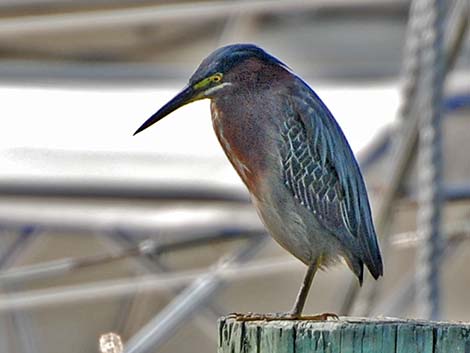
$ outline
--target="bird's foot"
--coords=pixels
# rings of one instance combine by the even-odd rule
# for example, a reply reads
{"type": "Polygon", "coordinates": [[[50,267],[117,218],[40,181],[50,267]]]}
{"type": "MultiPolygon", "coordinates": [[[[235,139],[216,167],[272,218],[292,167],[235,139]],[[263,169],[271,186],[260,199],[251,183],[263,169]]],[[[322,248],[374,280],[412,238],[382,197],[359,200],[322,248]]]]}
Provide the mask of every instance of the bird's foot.
{"type": "Polygon", "coordinates": [[[329,312],[327,312],[323,313],[314,315],[301,315],[295,320],[299,320],[318,321],[339,320],[339,316],[337,314],[329,312]]]}
{"type": "Polygon", "coordinates": [[[292,321],[296,320],[315,321],[339,320],[339,316],[334,313],[328,313],[330,312],[314,315],[298,315],[290,312],[284,313],[253,313],[232,313],[228,315],[228,318],[232,318],[238,321],[292,321]]]}

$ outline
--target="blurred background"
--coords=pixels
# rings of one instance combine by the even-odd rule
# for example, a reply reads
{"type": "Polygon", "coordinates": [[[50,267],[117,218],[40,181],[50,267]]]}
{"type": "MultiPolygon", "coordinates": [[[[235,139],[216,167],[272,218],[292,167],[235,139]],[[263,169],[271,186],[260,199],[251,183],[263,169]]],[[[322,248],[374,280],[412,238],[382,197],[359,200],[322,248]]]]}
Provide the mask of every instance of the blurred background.
{"type": "Polygon", "coordinates": [[[375,284],[368,277],[361,291],[347,266],[341,265],[316,275],[305,313],[335,312],[341,315],[413,317],[469,321],[470,197],[470,41],[468,33],[468,1],[449,0],[435,13],[442,22],[429,23],[431,7],[407,0],[257,0],[253,1],[65,0],[0,0],[0,353],[70,353],[99,352],[98,340],[103,333],[116,332],[130,353],[215,352],[217,345],[217,317],[232,312],[278,312],[290,310],[306,268],[267,236],[237,175],[229,164],[212,131],[208,101],[197,102],[183,108],[142,134],[132,138],[134,130],[182,87],[203,58],[220,45],[245,41],[257,44],[285,62],[314,88],[338,120],[363,168],[384,255],[385,277],[375,284]],[[419,163],[418,150],[429,149],[418,140],[431,107],[435,107],[434,132],[442,138],[442,151],[437,142],[430,163],[419,163]],[[440,197],[420,197],[423,191],[440,197]]]}

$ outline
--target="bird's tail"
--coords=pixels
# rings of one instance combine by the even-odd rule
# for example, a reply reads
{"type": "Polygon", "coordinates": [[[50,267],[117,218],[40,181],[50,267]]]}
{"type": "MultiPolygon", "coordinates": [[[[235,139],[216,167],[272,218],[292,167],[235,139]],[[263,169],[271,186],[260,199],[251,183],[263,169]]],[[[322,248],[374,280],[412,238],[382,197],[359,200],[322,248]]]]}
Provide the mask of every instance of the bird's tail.
{"type": "Polygon", "coordinates": [[[375,280],[376,279],[383,275],[383,264],[381,255],[378,243],[375,236],[373,237],[368,237],[369,242],[360,244],[361,248],[356,254],[348,253],[345,259],[349,267],[352,271],[357,277],[362,286],[363,280],[364,263],[375,280]]]}
{"type": "Polygon", "coordinates": [[[368,237],[368,241],[363,243],[362,242],[363,250],[364,255],[362,259],[364,263],[375,280],[376,279],[383,275],[383,263],[381,254],[375,231],[373,231],[373,235],[368,237]]]}

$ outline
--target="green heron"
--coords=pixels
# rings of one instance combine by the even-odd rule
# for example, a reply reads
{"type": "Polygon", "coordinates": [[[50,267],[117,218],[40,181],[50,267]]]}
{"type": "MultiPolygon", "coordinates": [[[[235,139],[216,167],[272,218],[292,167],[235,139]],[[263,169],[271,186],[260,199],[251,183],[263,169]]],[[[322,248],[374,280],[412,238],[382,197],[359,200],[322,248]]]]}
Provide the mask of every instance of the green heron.
{"type": "Polygon", "coordinates": [[[259,215],[272,237],[284,248],[308,266],[306,274],[292,310],[281,317],[288,319],[300,318],[314,275],[319,268],[325,268],[342,257],[362,285],[364,263],[375,279],[383,274],[383,265],[374,227],[366,188],[358,164],[342,131],[327,107],[308,85],[279,60],[255,45],[247,44],[236,44],[217,49],[202,62],[190,79],[186,87],[145,122],[134,134],[142,131],[185,104],[201,99],[210,98],[212,121],[218,139],[231,163],[247,187],[259,215]]]}

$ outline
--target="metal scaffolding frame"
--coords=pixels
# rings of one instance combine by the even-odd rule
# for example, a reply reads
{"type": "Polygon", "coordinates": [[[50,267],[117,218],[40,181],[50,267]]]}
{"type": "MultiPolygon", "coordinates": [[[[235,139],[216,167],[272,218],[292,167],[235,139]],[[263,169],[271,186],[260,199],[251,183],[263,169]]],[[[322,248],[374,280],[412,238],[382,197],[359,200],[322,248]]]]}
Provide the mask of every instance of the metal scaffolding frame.
{"type": "MultiPolygon", "coordinates": [[[[211,339],[215,339],[214,333],[208,329],[208,320],[214,321],[223,313],[211,305],[207,305],[207,300],[227,282],[217,273],[222,270],[226,272],[230,267],[242,265],[266,242],[265,230],[248,225],[244,228],[239,223],[227,224],[220,229],[211,224],[195,233],[180,232],[175,234],[174,240],[162,242],[157,238],[141,234],[137,237],[120,227],[115,228],[111,225],[99,229],[99,234],[93,223],[73,224],[56,220],[52,226],[55,231],[80,230],[103,236],[114,246],[108,246],[112,252],[78,258],[68,258],[27,266],[8,269],[7,265],[20,255],[33,239],[48,229],[48,221],[41,223],[29,223],[25,217],[18,214],[16,221],[12,222],[5,219],[2,223],[2,231],[19,232],[15,240],[1,253],[0,264],[0,285],[4,292],[16,294],[13,303],[9,294],[4,297],[0,306],[0,313],[5,313],[11,318],[9,322],[14,325],[17,338],[16,344],[23,353],[36,353],[35,349],[33,328],[24,309],[60,302],[61,296],[65,302],[95,298],[112,293],[105,290],[114,289],[120,293],[137,294],[136,289],[146,289],[144,275],[139,280],[140,285],[132,284],[132,280],[123,280],[119,283],[108,283],[94,289],[92,284],[87,287],[83,285],[49,291],[40,290],[35,294],[26,292],[24,296],[18,294],[22,292],[20,284],[62,276],[90,267],[133,257],[146,272],[167,274],[167,280],[163,274],[155,278],[150,275],[150,288],[161,288],[176,293],[190,281],[194,283],[185,288],[168,306],[170,321],[165,324],[167,331],[159,333],[159,340],[152,335],[152,345],[158,345],[167,340],[173,331],[187,319],[186,314],[195,314],[195,322],[211,339]],[[224,257],[213,273],[195,272],[180,276],[172,274],[169,269],[159,263],[159,256],[163,254],[209,244],[240,240],[247,242],[240,250],[236,250],[232,256],[224,257]],[[174,311],[180,312],[179,300],[184,302],[185,315],[176,317],[174,311]]],[[[208,190],[201,199],[207,202],[216,194],[215,202],[223,201],[236,204],[247,204],[243,197],[234,197],[229,189],[225,194],[220,189],[208,190]]],[[[123,304],[116,322],[122,325],[133,306],[123,304]]],[[[138,336],[134,341],[137,350],[142,345],[147,346],[145,338],[138,336]]],[[[158,234],[161,230],[157,225],[152,228],[146,227],[145,234],[158,234]]],[[[202,191],[197,188],[187,194],[190,196],[202,191]]],[[[183,200],[179,192],[173,195],[178,200],[183,200]]],[[[4,340],[3,344],[8,345],[12,338],[4,340]]],[[[169,194],[165,192],[163,200],[168,200],[169,194]]],[[[161,318],[164,313],[160,313],[156,317],[161,318]]],[[[1,323],[7,325],[4,318],[1,323]]]]}

